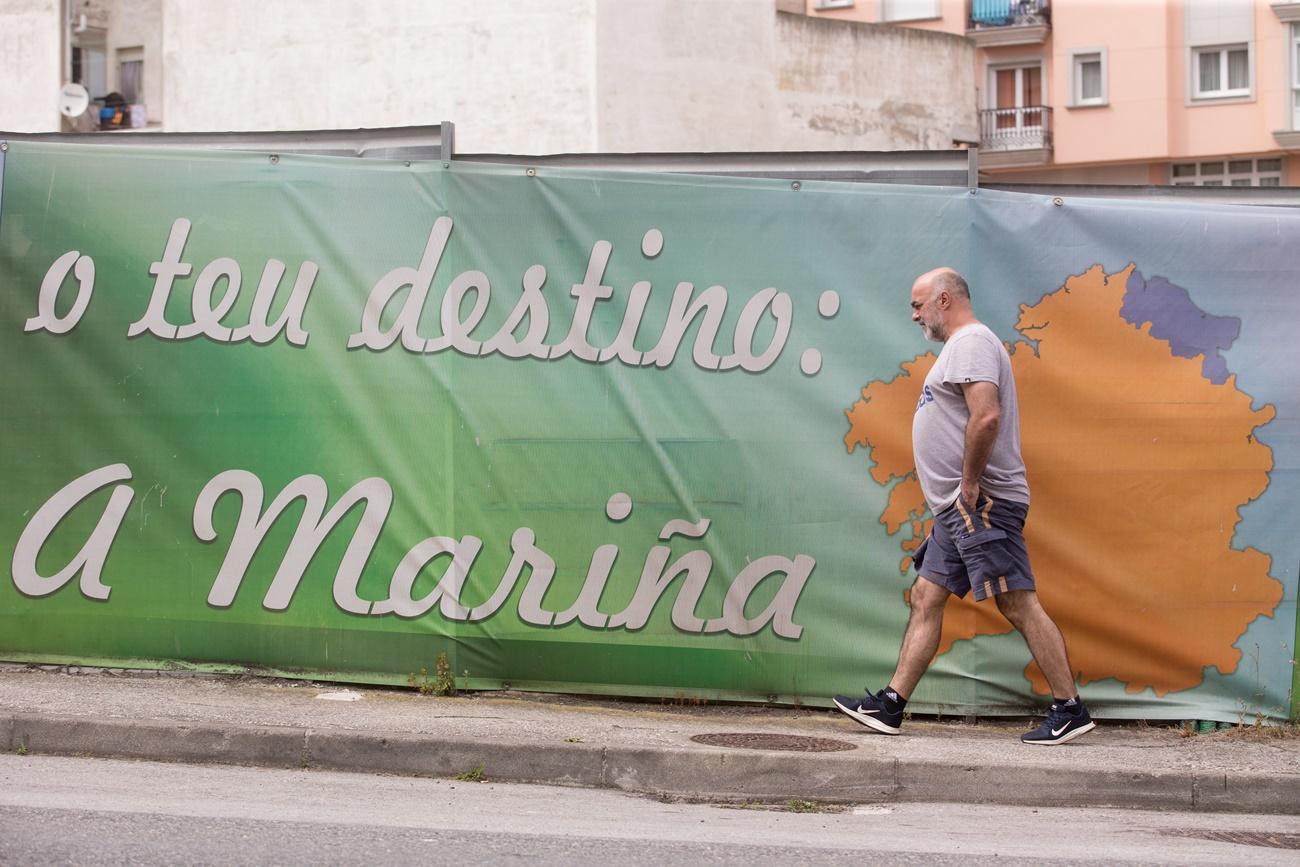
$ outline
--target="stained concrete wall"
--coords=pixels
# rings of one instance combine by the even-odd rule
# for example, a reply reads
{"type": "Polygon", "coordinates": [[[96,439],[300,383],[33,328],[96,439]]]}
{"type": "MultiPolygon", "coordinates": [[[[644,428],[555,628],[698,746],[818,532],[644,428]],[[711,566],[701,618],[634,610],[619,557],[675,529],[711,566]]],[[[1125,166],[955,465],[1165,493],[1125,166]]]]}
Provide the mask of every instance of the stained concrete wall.
{"type": "MultiPolygon", "coordinates": [[[[119,49],[141,47],[144,55],[144,97],[151,121],[167,131],[279,130],[400,126],[456,121],[461,152],[701,151],[943,148],[975,134],[973,46],[956,35],[779,13],[773,0],[441,0],[387,0],[382,4],[350,0],[82,0],[105,24],[109,88],[120,89],[119,49]]],[[[14,97],[0,106],[0,129],[57,129],[54,101],[59,79],[59,0],[0,0],[11,26],[0,26],[0,71],[0,88],[11,88],[14,97]]]]}
{"type": "Polygon", "coordinates": [[[59,130],[58,96],[62,82],[61,0],[0,0],[0,130],[19,132],[53,132],[59,130]]]}
{"type": "Polygon", "coordinates": [[[511,152],[587,151],[596,148],[594,119],[595,0],[535,0],[431,3],[426,0],[388,0],[381,4],[349,0],[224,0],[220,4],[191,0],[163,0],[164,84],[163,128],[170,131],[341,129],[456,122],[459,150],[511,152]]]}
{"type": "Polygon", "coordinates": [[[893,26],[831,22],[800,16],[779,15],[776,19],[777,45],[778,147],[862,149],[948,149],[955,139],[969,141],[978,138],[974,72],[975,46],[962,35],[893,26]]]}
{"type": "Polygon", "coordinates": [[[773,5],[746,0],[661,0],[633,4],[615,0],[599,0],[597,26],[598,146],[601,151],[656,150],[705,151],[736,150],[872,150],[952,147],[953,140],[976,138],[974,47],[967,39],[949,34],[859,23],[824,20],[775,12],[773,5]]]}
{"type": "Polygon", "coordinates": [[[416,0],[393,0],[382,7],[348,0],[229,0],[223,4],[163,0],[165,130],[346,128],[457,122],[458,148],[465,152],[577,152],[606,151],[950,148],[953,139],[975,136],[974,48],[962,37],[910,29],[825,21],[778,13],[770,0],[532,0],[430,4],[416,0]]]}

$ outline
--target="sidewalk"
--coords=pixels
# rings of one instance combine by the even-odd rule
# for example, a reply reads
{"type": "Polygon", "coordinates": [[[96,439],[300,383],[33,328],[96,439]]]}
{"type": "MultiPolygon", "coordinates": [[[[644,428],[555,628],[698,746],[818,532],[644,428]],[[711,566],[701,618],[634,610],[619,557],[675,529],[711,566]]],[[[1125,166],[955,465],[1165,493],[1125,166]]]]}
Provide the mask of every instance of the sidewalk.
{"type": "Polygon", "coordinates": [[[1061,747],[1030,747],[1017,741],[1025,723],[908,721],[901,737],[876,736],[837,712],[738,706],[685,707],[626,701],[491,692],[436,699],[408,690],[340,686],[249,677],[45,668],[0,664],[0,750],[453,777],[476,772],[493,781],[607,787],[664,797],[732,802],[801,800],[835,802],[931,801],[1049,806],[1094,806],[1300,814],[1300,736],[1268,737],[1247,731],[1186,736],[1173,729],[1100,723],[1095,732],[1061,747]],[[853,747],[832,752],[796,752],[752,748],[758,739],[734,738],[739,734],[832,740],[853,747]],[[709,746],[690,739],[703,734],[727,736],[749,747],[709,746]]]}

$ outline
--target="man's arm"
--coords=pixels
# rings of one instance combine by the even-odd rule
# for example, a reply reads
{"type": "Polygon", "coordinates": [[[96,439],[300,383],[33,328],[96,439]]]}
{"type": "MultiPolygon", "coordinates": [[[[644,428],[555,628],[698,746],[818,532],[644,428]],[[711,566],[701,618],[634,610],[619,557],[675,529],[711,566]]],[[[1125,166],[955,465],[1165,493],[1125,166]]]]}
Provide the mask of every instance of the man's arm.
{"type": "Polygon", "coordinates": [[[971,510],[975,508],[979,493],[979,481],[989,460],[998,433],[1000,422],[1000,405],[997,384],[986,381],[961,383],[969,414],[969,418],[966,430],[960,498],[971,510]]]}

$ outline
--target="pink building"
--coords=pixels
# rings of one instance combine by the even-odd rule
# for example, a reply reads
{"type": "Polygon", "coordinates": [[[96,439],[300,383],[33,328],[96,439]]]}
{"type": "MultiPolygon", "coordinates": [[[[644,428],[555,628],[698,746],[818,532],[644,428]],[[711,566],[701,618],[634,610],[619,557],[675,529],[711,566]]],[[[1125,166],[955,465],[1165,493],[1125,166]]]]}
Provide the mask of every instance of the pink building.
{"type": "Polygon", "coordinates": [[[1263,0],[834,0],[806,0],[807,15],[962,33],[976,44],[979,166],[990,176],[1002,182],[1232,186],[1300,186],[1300,3],[1263,0]]]}

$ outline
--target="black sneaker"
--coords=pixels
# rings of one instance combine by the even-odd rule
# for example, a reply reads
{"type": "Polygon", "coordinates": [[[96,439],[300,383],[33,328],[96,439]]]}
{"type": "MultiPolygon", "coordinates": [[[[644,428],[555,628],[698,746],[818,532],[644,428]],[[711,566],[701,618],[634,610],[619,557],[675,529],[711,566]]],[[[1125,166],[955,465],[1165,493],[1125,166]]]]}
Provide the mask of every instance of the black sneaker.
{"type": "Polygon", "coordinates": [[[902,711],[892,712],[888,709],[882,690],[874,695],[866,693],[864,697],[854,698],[838,695],[833,699],[836,706],[843,712],[861,724],[884,734],[893,735],[899,734],[903,715],[902,711]]]}
{"type": "Polygon", "coordinates": [[[1095,727],[1086,708],[1081,701],[1073,706],[1052,705],[1045,721],[1035,729],[1022,735],[1022,742],[1034,745],[1056,745],[1065,743],[1091,731],[1095,727]]]}

